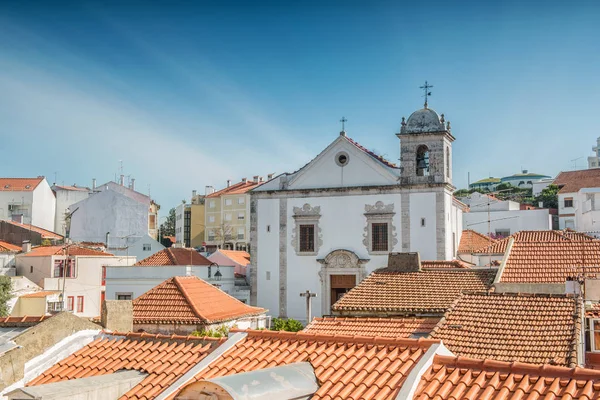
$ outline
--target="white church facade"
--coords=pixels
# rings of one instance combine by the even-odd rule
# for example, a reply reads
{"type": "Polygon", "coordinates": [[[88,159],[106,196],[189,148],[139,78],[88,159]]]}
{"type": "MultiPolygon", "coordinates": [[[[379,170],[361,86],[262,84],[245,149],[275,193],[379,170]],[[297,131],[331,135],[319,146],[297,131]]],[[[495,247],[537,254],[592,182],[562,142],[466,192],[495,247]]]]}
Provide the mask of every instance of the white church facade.
{"type": "Polygon", "coordinates": [[[312,316],[330,315],[331,305],[374,270],[386,266],[389,252],[419,252],[423,260],[449,260],[455,257],[462,230],[462,213],[465,206],[453,197],[452,172],[452,143],[454,139],[444,118],[426,106],[405,119],[397,136],[400,140],[400,168],[381,158],[346,136],[344,131],[312,161],[296,172],[279,175],[251,192],[251,265],[252,303],[269,309],[272,315],[306,321],[306,299],[299,295],[307,290],[317,295],[312,300],[312,316]]]}

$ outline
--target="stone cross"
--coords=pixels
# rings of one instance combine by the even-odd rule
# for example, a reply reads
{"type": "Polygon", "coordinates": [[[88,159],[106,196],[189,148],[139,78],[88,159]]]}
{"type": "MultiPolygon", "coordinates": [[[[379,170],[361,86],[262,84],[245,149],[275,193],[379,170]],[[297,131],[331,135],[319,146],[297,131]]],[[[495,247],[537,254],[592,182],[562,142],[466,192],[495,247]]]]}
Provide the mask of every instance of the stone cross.
{"type": "Polygon", "coordinates": [[[303,292],[299,295],[306,298],[306,308],[307,324],[311,322],[311,300],[313,297],[317,297],[317,293],[312,293],[308,290],[305,291],[307,292],[303,292]]]}

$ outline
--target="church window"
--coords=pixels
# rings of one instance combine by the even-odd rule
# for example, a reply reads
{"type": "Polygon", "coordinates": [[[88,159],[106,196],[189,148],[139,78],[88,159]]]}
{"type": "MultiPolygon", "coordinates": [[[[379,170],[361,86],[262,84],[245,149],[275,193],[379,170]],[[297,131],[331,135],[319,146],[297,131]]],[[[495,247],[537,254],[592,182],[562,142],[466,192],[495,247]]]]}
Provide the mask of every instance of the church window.
{"type": "Polygon", "coordinates": [[[335,158],[335,162],[336,162],[338,166],[343,167],[347,165],[349,161],[349,157],[348,153],[344,152],[340,152],[336,154],[335,158]]]}
{"type": "Polygon", "coordinates": [[[315,244],[314,225],[300,225],[300,249],[299,247],[300,252],[314,252],[315,244]]]}
{"type": "Polygon", "coordinates": [[[388,223],[372,223],[372,251],[388,251],[388,223]]]}
{"type": "Polygon", "coordinates": [[[446,175],[449,179],[450,177],[450,154],[448,146],[446,149],[446,175]]]}
{"type": "Polygon", "coordinates": [[[424,145],[420,145],[417,149],[416,156],[416,176],[429,176],[429,151],[428,147],[424,145]]]}

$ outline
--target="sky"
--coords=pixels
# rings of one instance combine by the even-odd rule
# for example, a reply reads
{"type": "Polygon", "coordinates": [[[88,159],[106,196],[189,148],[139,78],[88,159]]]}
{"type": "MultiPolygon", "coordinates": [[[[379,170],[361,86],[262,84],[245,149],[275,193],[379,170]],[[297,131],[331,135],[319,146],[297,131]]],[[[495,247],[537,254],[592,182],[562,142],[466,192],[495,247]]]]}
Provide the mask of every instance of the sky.
{"type": "Polygon", "coordinates": [[[0,175],[16,177],[46,176],[49,183],[90,186],[94,177],[99,183],[116,179],[122,161],[124,175],[136,179],[136,190],[151,195],[162,207],[162,216],[196,190],[201,194],[207,184],[221,189],[229,179],[296,171],[339,136],[341,116],[345,116],[348,137],[398,163],[400,120],[423,106],[421,86],[426,80],[434,86],[428,105],[452,123],[454,183],[459,189],[474,181],[490,176],[500,177],[526,170],[553,176],[562,170],[584,167],[600,132],[600,43],[600,3],[592,1],[442,1],[412,2],[390,1],[218,2],[188,1],[151,2],[126,0],[118,2],[2,1],[0,9],[0,175]]]}

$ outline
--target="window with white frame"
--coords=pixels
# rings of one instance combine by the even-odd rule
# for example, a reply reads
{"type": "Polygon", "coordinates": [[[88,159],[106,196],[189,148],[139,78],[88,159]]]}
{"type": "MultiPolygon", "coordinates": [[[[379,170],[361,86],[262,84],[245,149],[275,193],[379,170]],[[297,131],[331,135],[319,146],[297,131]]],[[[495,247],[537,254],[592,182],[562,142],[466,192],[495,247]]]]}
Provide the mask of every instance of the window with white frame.
{"type": "Polygon", "coordinates": [[[245,215],[244,212],[239,212],[238,215],[238,220],[243,220],[245,219],[245,215]]]}
{"type": "Polygon", "coordinates": [[[237,239],[239,240],[243,240],[245,235],[245,228],[238,228],[238,232],[237,239]]]}
{"type": "Polygon", "coordinates": [[[232,214],[228,213],[226,214],[225,215],[225,221],[231,221],[232,219],[232,214]]]}
{"type": "Polygon", "coordinates": [[[245,203],[245,198],[243,197],[239,197],[238,200],[238,204],[241,205],[245,203]]]}
{"type": "Polygon", "coordinates": [[[383,202],[379,201],[372,205],[365,205],[366,228],[364,228],[365,232],[363,235],[363,243],[370,254],[388,254],[398,242],[396,235],[396,229],[393,223],[393,218],[395,214],[393,203],[386,205],[383,202]]]}
{"type": "Polygon", "coordinates": [[[292,243],[297,255],[314,255],[318,254],[319,248],[322,244],[322,239],[321,230],[319,226],[320,214],[320,206],[313,207],[308,204],[304,204],[303,207],[293,207],[294,214],[293,217],[295,221],[295,226],[292,235],[292,243]]]}
{"type": "Polygon", "coordinates": [[[227,206],[231,206],[232,204],[232,199],[225,199],[225,205],[227,206]]]}
{"type": "Polygon", "coordinates": [[[210,223],[214,223],[215,221],[215,216],[212,215],[208,217],[208,219],[210,223]]]}
{"type": "Polygon", "coordinates": [[[567,197],[569,198],[564,198],[564,207],[567,208],[573,207],[573,198],[571,197],[567,197]]]}
{"type": "Polygon", "coordinates": [[[209,230],[208,233],[208,240],[210,241],[214,241],[215,239],[215,231],[213,230],[209,230]]]}
{"type": "Polygon", "coordinates": [[[216,201],[213,200],[209,201],[209,208],[215,208],[215,202],[216,201]]]}
{"type": "Polygon", "coordinates": [[[116,300],[132,300],[133,293],[131,292],[117,292],[116,295],[116,300]]]}

